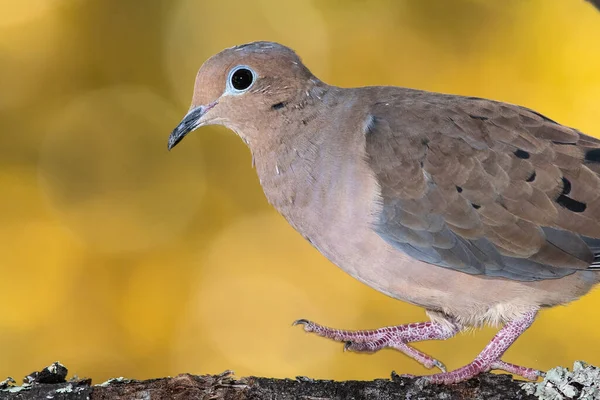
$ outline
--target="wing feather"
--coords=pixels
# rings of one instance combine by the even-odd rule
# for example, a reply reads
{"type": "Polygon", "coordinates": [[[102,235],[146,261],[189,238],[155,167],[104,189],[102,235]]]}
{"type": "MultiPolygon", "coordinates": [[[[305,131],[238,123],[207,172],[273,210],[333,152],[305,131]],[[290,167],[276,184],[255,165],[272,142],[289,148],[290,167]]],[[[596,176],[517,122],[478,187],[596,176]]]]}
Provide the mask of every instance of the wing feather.
{"type": "Polygon", "coordinates": [[[405,89],[399,90],[382,89],[375,96],[379,101],[370,108],[371,125],[365,134],[368,161],[379,183],[383,206],[376,228],[379,234],[398,249],[419,260],[468,273],[526,281],[557,278],[591,266],[600,256],[600,141],[557,123],[527,108],[483,99],[446,95],[405,89]]]}

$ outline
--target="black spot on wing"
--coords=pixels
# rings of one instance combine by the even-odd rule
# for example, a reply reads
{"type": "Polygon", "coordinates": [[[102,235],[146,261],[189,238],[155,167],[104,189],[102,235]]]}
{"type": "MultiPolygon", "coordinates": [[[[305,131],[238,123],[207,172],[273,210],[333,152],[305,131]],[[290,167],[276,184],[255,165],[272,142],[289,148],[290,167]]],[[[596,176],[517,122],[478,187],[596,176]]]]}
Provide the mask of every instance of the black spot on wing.
{"type": "Polygon", "coordinates": [[[533,173],[525,180],[528,182],[533,182],[535,180],[536,176],[536,172],[534,170],[533,173]]]}
{"type": "Polygon", "coordinates": [[[557,203],[563,207],[573,212],[579,213],[584,212],[587,207],[585,203],[575,200],[567,195],[571,193],[572,186],[571,182],[566,178],[562,176],[562,181],[563,185],[562,192],[556,200],[557,203]]]}
{"type": "Polygon", "coordinates": [[[587,151],[585,154],[585,161],[590,162],[600,162],[600,149],[594,149],[587,151]]]}
{"type": "Polygon", "coordinates": [[[571,191],[572,186],[571,185],[570,181],[567,178],[563,177],[562,179],[563,185],[562,195],[568,195],[571,191]]]}
{"type": "Polygon", "coordinates": [[[278,110],[284,108],[286,104],[285,102],[278,102],[280,103],[273,104],[271,107],[272,110],[278,110]]]}
{"type": "Polygon", "coordinates": [[[483,116],[473,115],[469,114],[469,116],[470,118],[479,120],[484,121],[488,120],[490,118],[483,116]]]}
{"type": "Polygon", "coordinates": [[[526,151],[519,149],[514,152],[515,156],[521,159],[526,159],[530,158],[530,154],[526,151]]]}
{"type": "Polygon", "coordinates": [[[553,140],[552,143],[558,145],[576,145],[576,143],[574,142],[562,142],[553,140]]]}
{"type": "Polygon", "coordinates": [[[588,206],[584,203],[580,202],[562,194],[557,198],[556,202],[563,207],[571,211],[576,213],[580,213],[584,212],[587,207],[588,206]]]}

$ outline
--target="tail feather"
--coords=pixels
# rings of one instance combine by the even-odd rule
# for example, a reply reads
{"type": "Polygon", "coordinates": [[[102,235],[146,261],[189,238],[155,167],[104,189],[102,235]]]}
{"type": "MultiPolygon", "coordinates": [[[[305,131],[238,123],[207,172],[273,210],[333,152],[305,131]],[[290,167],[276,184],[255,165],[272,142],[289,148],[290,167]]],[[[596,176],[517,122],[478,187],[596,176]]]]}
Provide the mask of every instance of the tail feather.
{"type": "Polygon", "coordinates": [[[587,245],[593,253],[594,257],[592,264],[590,265],[590,269],[600,270],[600,239],[588,237],[583,235],[582,238],[587,245]]]}

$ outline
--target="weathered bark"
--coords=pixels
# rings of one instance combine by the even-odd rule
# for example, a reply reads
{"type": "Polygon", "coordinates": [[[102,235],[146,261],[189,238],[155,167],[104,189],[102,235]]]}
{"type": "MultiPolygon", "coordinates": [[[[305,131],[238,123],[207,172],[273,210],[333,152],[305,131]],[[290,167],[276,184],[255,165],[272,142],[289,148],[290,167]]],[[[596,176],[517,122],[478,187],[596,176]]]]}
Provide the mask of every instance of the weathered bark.
{"type": "Polygon", "coordinates": [[[60,400],[85,400],[166,399],[183,400],[192,399],[233,400],[260,399],[281,400],[303,399],[307,400],[352,399],[375,399],[379,400],[398,399],[481,399],[489,400],[534,399],[521,389],[520,382],[512,380],[508,375],[483,374],[479,377],[463,383],[448,386],[423,384],[416,379],[408,378],[379,379],[372,381],[343,381],[315,380],[299,377],[295,379],[279,379],[252,377],[235,378],[230,370],[218,375],[205,375],[199,376],[184,374],[173,377],[140,381],[122,379],[113,379],[99,385],[93,385],[90,379],[73,379],[66,381],[67,369],[60,364],[56,363],[41,371],[28,375],[24,380],[25,384],[17,387],[12,380],[0,384],[0,399],[39,400],[55,399],[60,400]]]}

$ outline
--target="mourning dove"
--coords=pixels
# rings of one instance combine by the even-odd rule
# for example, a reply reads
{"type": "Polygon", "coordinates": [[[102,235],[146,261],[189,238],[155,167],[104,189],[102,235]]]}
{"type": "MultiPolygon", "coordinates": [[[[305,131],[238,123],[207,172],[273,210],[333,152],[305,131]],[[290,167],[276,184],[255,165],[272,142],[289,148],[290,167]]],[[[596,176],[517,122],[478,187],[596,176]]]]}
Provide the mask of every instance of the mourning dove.
{"type": "Polygon", "coordinates": [[[371,353],[387,347],[399,350],[429,368],[437,366],[442,372],[423,378],[434,383],[455,383],[494,368],[535,380],[542,372],[501,361],[502,354],[533,322],[539,310],[572,301],[587,293],[600,278],[596,268],[600,261],[600,141],[558,123],[528,108],[495,101],[388,86],[341,88],[322,83],[303,64],[293,50],[273,42],[255,42],[226,49],[206,61],[197,73],[191,109],[170,135],[168,147],[173,148],[187,133],[201,126],[221,124],[237,133],[250,149],[265,196],[290,224],[326,257],[356,279],[389,296],[425,308],[430,321],[363,331],[335,330],[304,319],[296,321],[307,331],[344,343],[347,350],[371,353]],[[448,373],[441,362],[409,346],[411,342],[450,338],[465,328],[502,323],[503,327],[472,363],[448,373]]]}

